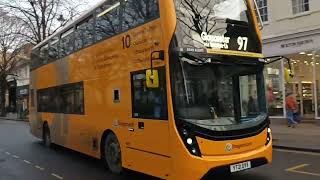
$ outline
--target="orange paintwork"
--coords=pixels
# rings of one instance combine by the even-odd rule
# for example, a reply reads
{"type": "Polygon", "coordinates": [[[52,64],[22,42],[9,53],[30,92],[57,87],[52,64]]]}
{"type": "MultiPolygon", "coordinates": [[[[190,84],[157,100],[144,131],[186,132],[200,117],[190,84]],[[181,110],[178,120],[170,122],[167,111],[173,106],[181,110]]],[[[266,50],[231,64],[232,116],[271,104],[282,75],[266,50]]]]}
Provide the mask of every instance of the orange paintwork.
{"type": "Polygon", "coordinates": [[[123,167],[166,179],[199,179],[213,167],[247,160],[259,157],[265,157],[270,163],[272,158],[272,142],[268,146],[264,146],[266,131],[255,137],[231,141],[222,141],[216,142],[198,138],[200,148],[204,153],[202,158],[190,155],[179,136],[175,125],[171,92],[168,54],[169,44],[174,33],[176,24],[176,18],[173,0],[160,0],[160,18],[151,22],[86,48],[56,62],[44,66],[31,72],[31,88],[36,90],[68,83],[84,81],[84,93],[85,115],[69,115],[46,113],[36,113],[36,107],[30,106],[30,119],[31,133],[42,139],[42,127],[44,122],[48,122],[53,142],[100,159],[100,148],[93,148],[93,140],[96,139],[99,147],[103,140],[102,136],[105,131],[109,130],[113,131],[119,140],[122,154],[122,161],[123,167]],[[150,68],[150,55],[153,50],[165,50],[165,61],[155,61],[155,66],[166,66],[168,114],[168,121],[162,121],[132,118],[131,85],[130,72],[146,69],[150,68]],[[240,144],[252,141],[252,146],[244,148],[229,154],[224,151],[226,143],[240,144]],[[131,36],[132,46],[128,49],[123,49],[122,38],[127,35],[131,36]],[[113,89],[120,89],[120,103],[113,102],[113,89]],[[144,130],[138,129],[138,122],[145,122],[144,130]],[[129,127],[134,128],[134,132],[128,130],[129,127]]]}

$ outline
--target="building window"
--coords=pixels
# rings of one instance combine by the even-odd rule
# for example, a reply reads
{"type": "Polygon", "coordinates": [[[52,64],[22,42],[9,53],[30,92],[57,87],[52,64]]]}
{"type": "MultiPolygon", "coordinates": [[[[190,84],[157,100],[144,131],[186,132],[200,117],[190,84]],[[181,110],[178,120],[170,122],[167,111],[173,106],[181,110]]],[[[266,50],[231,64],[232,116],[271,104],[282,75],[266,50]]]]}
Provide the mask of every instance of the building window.
{"type": "Polygon", "coordinates": [[[258,6],[262,21],[264,22],[268,21],[268,13],[267,0],[257,0],[258,6]]]}
{"type": "Polygon", "coordinates": [[[294,14],[296,14],[304,12],[309,11],[309,0],[292,0],[293,15],[294,14]]]}

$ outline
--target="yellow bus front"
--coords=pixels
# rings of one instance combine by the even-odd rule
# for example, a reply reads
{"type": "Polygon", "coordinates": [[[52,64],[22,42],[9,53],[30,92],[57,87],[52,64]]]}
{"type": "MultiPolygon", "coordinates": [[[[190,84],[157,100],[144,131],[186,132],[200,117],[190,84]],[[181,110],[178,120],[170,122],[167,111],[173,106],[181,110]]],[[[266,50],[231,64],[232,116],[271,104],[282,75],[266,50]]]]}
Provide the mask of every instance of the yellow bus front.
{"type": "Polygon", "coordinates": [[[170,83],[168,93],[171,89],[169,107],[169,117],[173,117],[170,123],[170,150],[172,157],[171,179],[199,179],[212,174],[232,173],[256,167],[272,162],[272,147],[271,132],[267,113],[263,72],[264,64],[258,60],[262,57],[261,38],[256,19],[253,13],[252,3],[244,0],[175,0],[171,2],[161,2],[162,6],[161,10],[164,15],[165,39],[170,39],[168,43],[169,55],[168,67],[170,83]]]}

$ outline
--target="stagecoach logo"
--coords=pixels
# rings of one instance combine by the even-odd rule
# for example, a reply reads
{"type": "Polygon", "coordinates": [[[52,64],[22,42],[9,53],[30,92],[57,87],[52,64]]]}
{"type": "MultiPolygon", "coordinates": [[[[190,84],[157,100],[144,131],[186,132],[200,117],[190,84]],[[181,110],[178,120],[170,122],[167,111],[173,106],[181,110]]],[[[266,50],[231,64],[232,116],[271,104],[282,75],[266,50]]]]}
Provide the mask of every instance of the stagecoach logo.
{"type": "Polygon", "coordinates": [[[223,49],[227,49],[229,48],[230,38],[231,37],[226,37],[222,35],[209,35],[205,32],[202,32],[201,37],[204,43],[204,46],[212,48],[223,49]]]}
{"type": "Polygon", "coordinates": [[[233,148],[233,145],[229,143],[227,144],[226,145],[226,149],[225,147],[226,152],[231,152],[233,148]]]}
{"type": "Polygon", "coordinates": [[[238,150],[242,148],[247,147],[252,145],[252,142],[248,142],[250,143],[238,144],[232,144],[230,143],[226,144],[226,149],[225,147],[226,152],[230,152],[235,149],[236,150],[238,150]]]}

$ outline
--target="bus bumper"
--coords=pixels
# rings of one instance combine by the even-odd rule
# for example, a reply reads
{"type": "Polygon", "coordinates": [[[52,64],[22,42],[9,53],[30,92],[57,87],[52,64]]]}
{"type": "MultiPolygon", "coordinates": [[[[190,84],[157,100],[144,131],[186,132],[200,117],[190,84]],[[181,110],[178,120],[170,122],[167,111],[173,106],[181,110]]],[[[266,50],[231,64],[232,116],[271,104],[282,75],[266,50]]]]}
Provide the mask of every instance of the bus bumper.
{"type": "Polygon", "coordinates": [[[230,174],[230,165],[248,161],[252,162],[251,163],[251,169],[262,165],[272,163],[272,141],[270,141],[268,145],[262,147],[251,151],[238,154],[231,155],[215,156],[202,156],[201,158],[193,157],[190,159],[190,163],[180,163],[179,167],[176,166],[176,172],[173,172],[174,175],[169,179],[191,179],[189,180],[196,179],[203,179],[210,176],[220,174],[230,174]]]}

